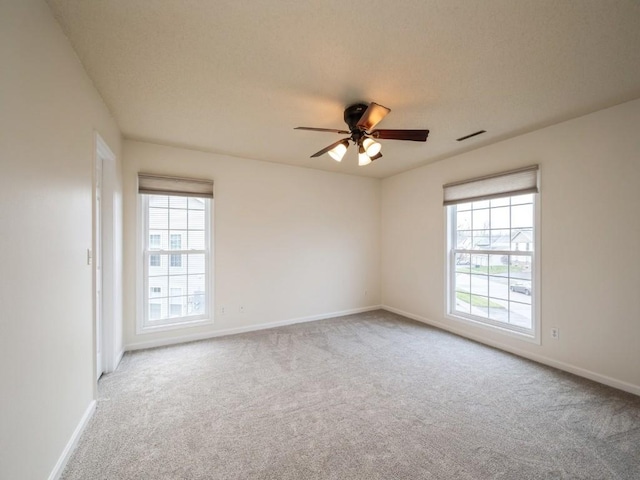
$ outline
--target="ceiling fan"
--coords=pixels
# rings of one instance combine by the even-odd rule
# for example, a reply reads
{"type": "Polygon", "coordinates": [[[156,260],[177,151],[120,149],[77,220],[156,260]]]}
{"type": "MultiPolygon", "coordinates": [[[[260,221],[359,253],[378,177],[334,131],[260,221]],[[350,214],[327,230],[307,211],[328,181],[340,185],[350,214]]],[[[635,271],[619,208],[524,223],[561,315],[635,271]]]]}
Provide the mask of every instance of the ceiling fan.
{"type": "Polygon", "coordinates": [[[367,165],[378,158],[382,157],[381,146],[375,139],[418,141],[425,142],[430,130],[416,130],[380,129],[372,130],[391,110],[372,101],[369,105],[359,103],[347,107],[344,112],[344,120],[350,130],[331,129],[308,127],[296,127],[294,129],[336,133],[350,136],[340,140],[311,155],[311,159],[327,153],[335,160],[340,162],[344,156],[349,146],[349,141],[358,146],[358,162],[359,166],[367,165]]]}

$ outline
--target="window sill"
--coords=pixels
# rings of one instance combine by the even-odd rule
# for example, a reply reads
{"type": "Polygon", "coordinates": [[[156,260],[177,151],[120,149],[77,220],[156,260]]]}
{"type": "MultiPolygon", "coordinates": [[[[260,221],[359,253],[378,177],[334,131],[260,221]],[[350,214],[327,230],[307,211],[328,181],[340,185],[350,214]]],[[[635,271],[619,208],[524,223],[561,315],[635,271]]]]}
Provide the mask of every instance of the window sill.
{"type": "Polygon", "coordinates": [[[152,333],[168,331],[181,329],[197,327],[209,325],[213,325],[213,318],[204,318],[188,321],[181,321],[176,323],[172,323],[150,326],[145,326],[138,324],[136,330],[136,335],[152,334],[152,333]]]}
{"type": "Polygon", "coordinates": [[[530,334],[513,330],[495,325],[487,323],[481,320],[476,320],[472,318],[451,313],[448,313],[444,316],[448,319],[461,323],[478,327],[484,330],[496,333],[539,345],[542,345],[537,331],[540,329],[535,329],[530,334]]]}

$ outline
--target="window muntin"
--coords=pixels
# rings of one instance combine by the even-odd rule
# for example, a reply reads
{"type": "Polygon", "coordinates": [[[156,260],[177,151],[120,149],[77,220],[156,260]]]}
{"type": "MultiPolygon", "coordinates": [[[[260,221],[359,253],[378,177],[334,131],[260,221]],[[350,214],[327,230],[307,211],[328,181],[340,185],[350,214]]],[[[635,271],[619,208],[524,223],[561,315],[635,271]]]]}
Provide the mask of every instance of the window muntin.
{"type": "Polygon", "coordinates": [[[535,335],[534,297],[535,271],[535,194],[525,194],[457,204],[449,206],[449,230],[450,238],[449,269],[450,273],[449,314],[531,336],[535,335]]]}
{"type": "Polygon", "coordinates": [[[146,240],[143,247],[144,280],[145,284],[142,313],[142,327],[145,328],[208,321],[209,311],[209,223],[210,199],[206,198],[165,195],[141,194],[145,231],[142,238],[146,240]]]}

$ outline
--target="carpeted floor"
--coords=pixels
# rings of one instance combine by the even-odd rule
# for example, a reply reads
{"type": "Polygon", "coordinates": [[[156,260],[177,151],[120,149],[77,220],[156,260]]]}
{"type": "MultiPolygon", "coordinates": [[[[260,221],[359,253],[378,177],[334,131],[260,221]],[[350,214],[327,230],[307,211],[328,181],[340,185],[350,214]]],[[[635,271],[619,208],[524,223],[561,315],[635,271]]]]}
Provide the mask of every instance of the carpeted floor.
{"type": "Polygon", "coordinates": [[[296,479],[388,479],[640,479],[640,398],[505,353],[383,311],[356,315],[127,354],[118,370],[100,380],[98,407],[65,471],[63,479],[296,479]]]}

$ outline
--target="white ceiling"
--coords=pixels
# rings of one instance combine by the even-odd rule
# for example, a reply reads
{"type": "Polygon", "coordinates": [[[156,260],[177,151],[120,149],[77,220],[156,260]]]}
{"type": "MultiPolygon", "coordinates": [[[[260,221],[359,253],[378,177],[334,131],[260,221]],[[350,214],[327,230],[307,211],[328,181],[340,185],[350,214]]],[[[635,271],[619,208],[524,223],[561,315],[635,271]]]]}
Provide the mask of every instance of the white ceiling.
{"type": "Polygon", "coordinates": [[[50,5],[126,137],[243,157],[375,177],[384,177],[509,137],[622,102],[640,97],[640,3],[633,0],[409,0],[395,1],[281,0],[277,1],[135,0],[49,0],[50,5]],[[342,116],[347,104],[375,101],[393,110],[377,127],[382,128],[426,128],[432,130],[427,143],[382,140],[384,157],[368,166],[358,167],[353,146],[339,165],[327,155],[312,159],[308,156],[340,138],[337,134],[294,131],[295,125],[345,129],[342,116]],[[462,143],[454,139],[481,129],[488,133],[462,143]]]}

